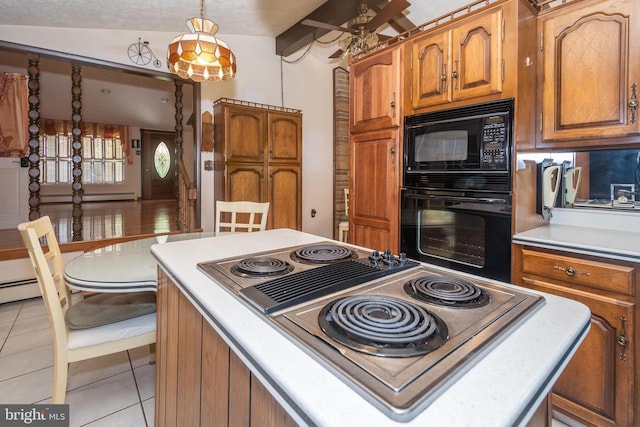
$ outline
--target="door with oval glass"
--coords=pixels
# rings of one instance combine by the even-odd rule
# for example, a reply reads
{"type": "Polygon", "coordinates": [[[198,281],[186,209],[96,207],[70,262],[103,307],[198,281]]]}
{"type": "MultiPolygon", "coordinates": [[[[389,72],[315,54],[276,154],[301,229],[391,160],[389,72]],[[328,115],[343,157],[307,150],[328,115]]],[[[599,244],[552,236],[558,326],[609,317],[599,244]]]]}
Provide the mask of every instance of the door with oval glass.
{"type": "Polygon", "coordinates": [[[152,131],[141,130],[142,148],[142,200],[175,199],[175,134],[170,132],[152,131]]]}

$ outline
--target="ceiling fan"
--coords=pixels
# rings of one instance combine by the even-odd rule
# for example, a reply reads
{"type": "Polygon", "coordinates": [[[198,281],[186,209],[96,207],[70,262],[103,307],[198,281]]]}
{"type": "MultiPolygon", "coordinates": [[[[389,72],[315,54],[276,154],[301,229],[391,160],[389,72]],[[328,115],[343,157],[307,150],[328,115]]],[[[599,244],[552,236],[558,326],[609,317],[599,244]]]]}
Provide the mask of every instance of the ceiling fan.
{"type": "Polygon", "coordinates": [[[388,22],[396,16],[402,13],[410,4],[407,0],[391,0],[376,14],[369,8],[365,0],[358,5],[357,16],[348,22],[348,26],[344,27],[331,24],[310,19],[306,19],[301,22],[303,25],[330,30],[340,31],[345,33],[349,33],[349,37],[341,38],[339,42],[341,48],[331,55],[330,58],[339,58],[347,52],[354,54],[364,51],[375,45],[380,41],[390,37],[376,33],[377,28],[388,22]]]}

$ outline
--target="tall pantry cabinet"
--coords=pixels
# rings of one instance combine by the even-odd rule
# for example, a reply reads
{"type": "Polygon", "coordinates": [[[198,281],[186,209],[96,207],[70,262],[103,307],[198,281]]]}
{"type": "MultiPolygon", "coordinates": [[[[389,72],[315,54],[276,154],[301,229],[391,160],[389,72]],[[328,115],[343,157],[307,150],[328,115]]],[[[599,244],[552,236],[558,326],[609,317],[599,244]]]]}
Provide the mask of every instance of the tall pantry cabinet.
{"type": "Polygon", "coordinates": [[[402,45],[369,56],[350,65],[350,171],[349,186],[350,190],[349,243],[380,250],[390,249],[394,253],[399,253],[400,170],[402,159],[402,75],[401,71],[402,45]]]}
{"type": "Polygon", "coordinates": [[[263,105],[228,99],[220,99],[214,103],[214,200],[268,202],[270,204],[267,229],[283,228],[302,229],[302,205],[301,201],[302,189],[302,114],[297,110],[263,105]]]}

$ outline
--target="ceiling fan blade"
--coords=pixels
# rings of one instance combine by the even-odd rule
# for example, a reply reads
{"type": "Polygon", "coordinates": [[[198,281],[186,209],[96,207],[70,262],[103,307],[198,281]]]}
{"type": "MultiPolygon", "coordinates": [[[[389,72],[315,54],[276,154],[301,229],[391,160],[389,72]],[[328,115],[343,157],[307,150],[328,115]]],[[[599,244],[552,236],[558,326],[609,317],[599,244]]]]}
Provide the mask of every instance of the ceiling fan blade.
{"type": "Polygon", "coordinates": [[[355,32],[351,28],[347,28],[334,25],[322,22],[309,19],[306,19],[301,22],[304,25],[319,28],[338,31],[346,32],[351,33],[355,32]]]}
{"type": "Polygon", "coordinates": [[[383,42],[392,38],[394,37],[386,35],[378,33],[377,32],[378,42],[383,42]]]}
{"type": "Polygon", "coordinates": [[[411,4],[406,0],[391,0],[388,4],[383,7],[381,11],[372,18],[367,25],[370,31],[375,31],[375,29],[384,24],[403,11],[411,4]]]}
{"type": "Polygon", "coordinates": [[[328,57],[331,59],[335,59],[339,58],[343,56],[344,52],[342,49],[338,49],[338,50],[328,57]]]}

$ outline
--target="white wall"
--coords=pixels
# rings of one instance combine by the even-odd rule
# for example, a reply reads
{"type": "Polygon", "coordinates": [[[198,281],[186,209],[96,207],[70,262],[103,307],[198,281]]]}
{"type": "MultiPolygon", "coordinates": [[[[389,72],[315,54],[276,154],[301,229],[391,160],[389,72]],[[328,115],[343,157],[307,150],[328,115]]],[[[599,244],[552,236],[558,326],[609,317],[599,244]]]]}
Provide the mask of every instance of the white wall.
{"type": "MultiPolygon", "coordinates": [[[[333,191],[333,129],[332,66],[311,55],[296,64],[283,64],[282,72],[284,85],[281,85],[281,59],[275,53],[275,39],[270,37],[244,36],[217,34],[219,38],[227,42],[237,56],[238,70],[236,78],[230,81],[217,83],[203,83],[202,88],[202,111],[212,111],[213,101],[223,97],[303,110],[303,230],[326,237],[332,237],[333,191]],[[311,218],[311,209],[317,209],[316,218],[311,218]]],[[[173,33],[111,30],[66,29],[46,27],[28,27],[0,25],[0,39],[7,41],[131,65],[127,55],[127,47],[140,37],[149,41],[149,46],[157,57],[164,61],[166,57],[166,47],[177,34],[173,33]]],[[[202,224],[206,231],[213,228],[213,218],[212,172],[202,170],[202,224]]],[[[212,159],[211,153],[203,153],[203,161],[212,159]]],[[[155,69],[151,64],[146,68],[155,69]]]]}

